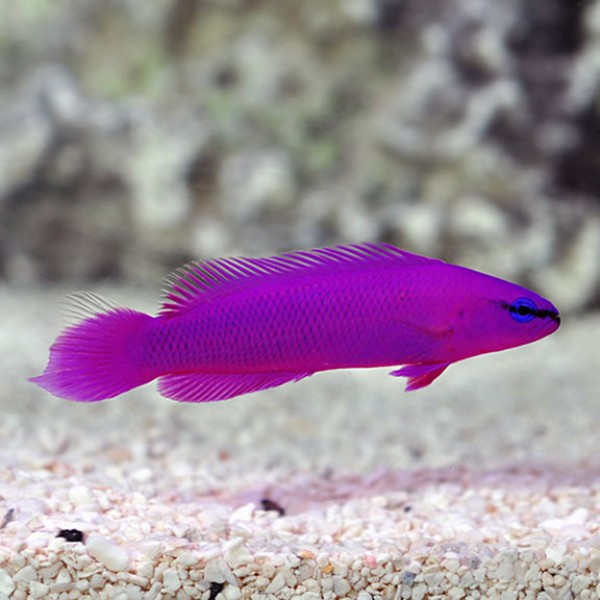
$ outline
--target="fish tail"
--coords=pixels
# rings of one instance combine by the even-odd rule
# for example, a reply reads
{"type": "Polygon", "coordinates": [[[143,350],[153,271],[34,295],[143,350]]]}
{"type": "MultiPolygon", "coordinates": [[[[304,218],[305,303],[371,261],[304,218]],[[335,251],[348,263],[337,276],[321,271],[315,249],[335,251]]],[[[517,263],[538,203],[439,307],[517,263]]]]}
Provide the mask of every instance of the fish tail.
{"type": "Polygon", "coordinates": [[[90,293],[81,292],[65,298],[65,304],[71,316],[76,318],[76,323],[67,327],[57,338],[51,348],[48,365],[42,374],[28,380],[57,396],[74,401],[96,401],[111,398],[149,381],[156,377],[144,369],[140,359],[141,336],[153,318],[146,314],[110,303],[90,293]]]}

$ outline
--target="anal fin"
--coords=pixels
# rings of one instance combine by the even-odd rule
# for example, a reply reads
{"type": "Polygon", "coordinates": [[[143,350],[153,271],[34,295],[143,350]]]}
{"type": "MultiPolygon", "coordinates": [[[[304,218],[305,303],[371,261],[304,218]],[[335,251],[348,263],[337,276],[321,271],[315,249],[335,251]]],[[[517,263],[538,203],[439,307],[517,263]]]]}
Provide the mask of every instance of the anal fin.
{"type": "Polygon", "coordinates": [[[164,397],[184,402],[204,402],[224,400],[245,394],[278,386],[294,381],[298,381],[313,374],[311,373],[300,373],[277,372],[273,373],[223,374],[197,373],[191,373],[166,375],[159,378],[158,390],[164,397]]]}
{"type": "Polygon", "coordinates": [[[429,364],[420,364],[408,365],[396,370],[390,372],[390,375],[397,377],[407,377],[408,381],[406,387],[406,391],[413,391],[427,386],[440,376],[449,365],[451,363],[433,363],[429,364]]]}

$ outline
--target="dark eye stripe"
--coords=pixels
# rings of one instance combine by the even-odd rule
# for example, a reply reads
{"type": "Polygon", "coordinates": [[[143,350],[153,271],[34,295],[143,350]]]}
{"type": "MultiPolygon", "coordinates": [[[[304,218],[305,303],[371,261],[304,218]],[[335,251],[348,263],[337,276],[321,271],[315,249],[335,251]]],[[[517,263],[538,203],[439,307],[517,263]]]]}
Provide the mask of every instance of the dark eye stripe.
{"type": "Polygon", "coordinates": [[[514,314],[517,314],[521,316],[525,316],[533,314],[533,318],[540,318],[542,319],[549,318],[560,323],[560,317],[558,311],[550,309],[534,309],[527,305],[522,304],[517,306],[513,303],[512,305],[506,302],[501,302],[502,308],[503,308],[514,314]]]}

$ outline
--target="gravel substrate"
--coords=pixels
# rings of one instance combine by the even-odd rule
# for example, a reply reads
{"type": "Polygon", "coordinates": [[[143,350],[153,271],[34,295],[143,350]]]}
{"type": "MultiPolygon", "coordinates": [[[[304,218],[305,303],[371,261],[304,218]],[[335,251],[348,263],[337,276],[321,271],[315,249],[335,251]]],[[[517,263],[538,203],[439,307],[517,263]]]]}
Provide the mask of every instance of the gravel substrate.
{"type": "Polygon", "coordinates": [[[600,537],[597,516],[600,505],[599,473],[574,473],[551,469],[509,470],[474,473],[464,469],[423,470],[350,477],[291,476],[287,474],[216,479],[207,470],[176,476],[141,469],[125,477],[116,468],[112,474],[73,476],[66,465],[57,463],[31,471],[12,473],[0,488],[5,504],[11,507],[0,540],[0,595],[4,598],[218,598],[280,598],[451,598],[597,598],[600,593],[600,537]],[[83,542],[67,539],[82,531],[83,542]],[[177,490],[182,485],[188,489],[184,495],[177,490]]]}
{"type": "MultiPolygon", "coordinates": [[[[152,385],[113,401],[89,405],[69,403],[49,396],[23,380],[44,367],[48,346],[61,323],[55,303],[62,293],[0,289],[5,322],[0,331],[0,410],[0,600],[34,598],[180,599],[293,598],[424,599],[428,598],[583,599],[600,596],[600,463],[599,459],[600,317],[566,320],[557,335],[531,346],[454,365],[428,390],[405,395],[402,383],[380,371],[324,374],[278,389],[217,404],[181,405],[158,397],[152,385]]],[[[157,293],[117,289],[110,296],[143,310],[157,293]]]]}

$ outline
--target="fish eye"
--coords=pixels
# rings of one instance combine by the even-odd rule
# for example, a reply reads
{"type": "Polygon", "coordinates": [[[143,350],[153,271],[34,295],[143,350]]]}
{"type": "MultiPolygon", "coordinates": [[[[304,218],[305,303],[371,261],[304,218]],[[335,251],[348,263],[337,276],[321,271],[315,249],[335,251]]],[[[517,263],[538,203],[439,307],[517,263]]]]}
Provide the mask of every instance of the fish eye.
{"type": "Polygon", "coordinates": [[[511,317],[517,321],[523,323],[531,321],[535,317],[537,310],[536,304],[528,298],[519,298],[512,303],[508,308],[511,317]]]}

